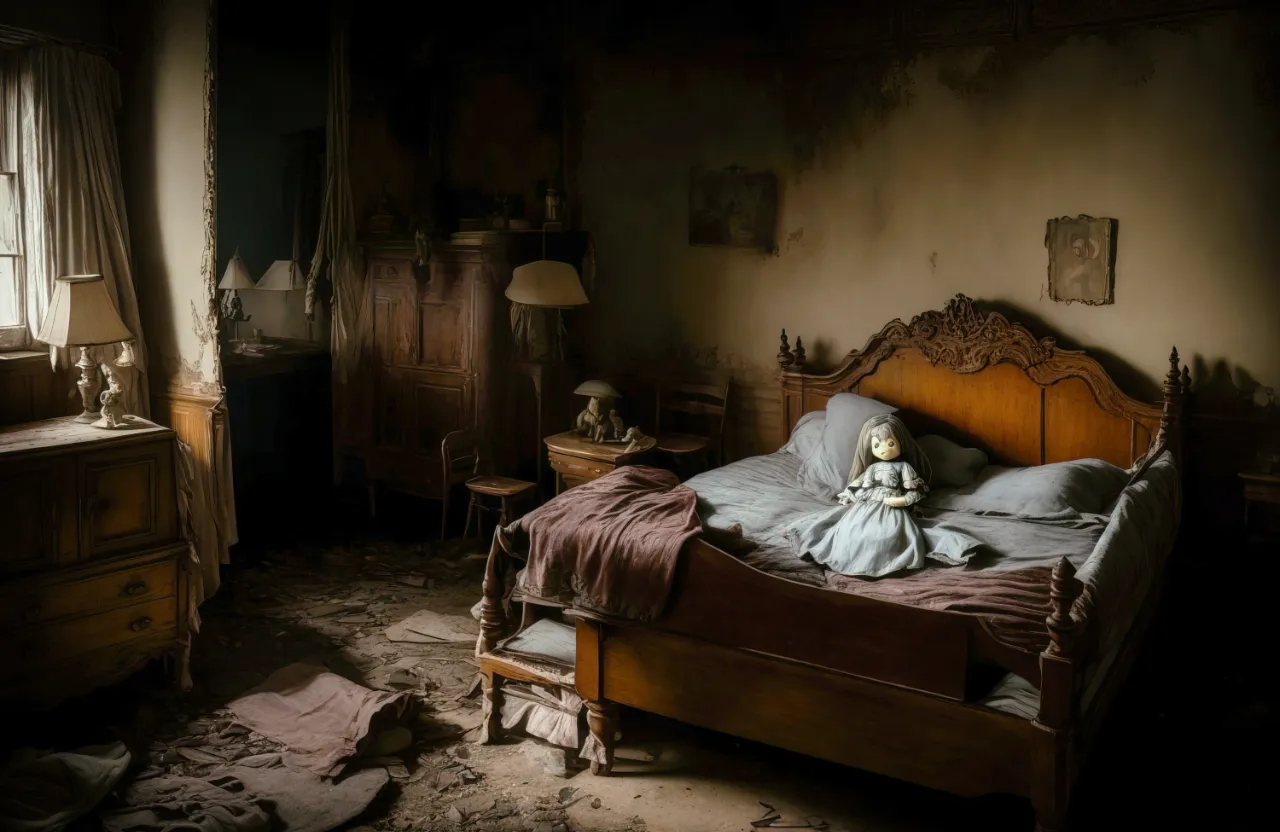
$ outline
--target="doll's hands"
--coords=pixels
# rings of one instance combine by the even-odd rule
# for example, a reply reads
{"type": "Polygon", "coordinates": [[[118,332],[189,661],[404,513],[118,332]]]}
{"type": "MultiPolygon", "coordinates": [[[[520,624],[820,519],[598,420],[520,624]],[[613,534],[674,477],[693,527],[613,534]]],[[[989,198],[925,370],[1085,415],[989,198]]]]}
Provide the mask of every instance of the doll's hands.
{"type": "Polygon", "coordinates": [[[844,490],[838,496],[838,501],[840,505],[850,505],[854,500],[852,493],[848,490],[844,490]]]}
{"type": "Polygon", "coordinates": [[[883,501],[885,505],[892,507],[899,508],[906,507],[908,504],[906,497],[899,496],[885,498],[883,501]]]}

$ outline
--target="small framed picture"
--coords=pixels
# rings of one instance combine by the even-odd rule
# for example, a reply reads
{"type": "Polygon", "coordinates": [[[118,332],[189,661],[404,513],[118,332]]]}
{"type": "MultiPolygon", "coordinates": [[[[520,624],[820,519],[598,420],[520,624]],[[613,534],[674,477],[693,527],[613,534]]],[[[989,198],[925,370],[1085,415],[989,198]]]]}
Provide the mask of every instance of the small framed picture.
{"type": "Polygon", "coordinates": [[[1108,305],[1114,303],[1114,266],[1117,222],[1113,219],[1083,216],[1048,219],[1045,240],[1048,253],[1048,284],[1051,299],[1058,302],[1108,305]]]}

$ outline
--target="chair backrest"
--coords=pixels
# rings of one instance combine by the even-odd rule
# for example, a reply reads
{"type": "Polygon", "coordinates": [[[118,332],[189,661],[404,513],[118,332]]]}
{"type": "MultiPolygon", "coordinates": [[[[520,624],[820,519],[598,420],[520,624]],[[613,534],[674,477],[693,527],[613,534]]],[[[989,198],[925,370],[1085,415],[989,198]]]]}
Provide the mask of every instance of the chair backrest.
{"type": "Polygon", "coordinates": [[[660,434],[665,430],[686,433],[692,433],[709,438],[718,462],[732,378],[728,373],[710,373],[706,378],[698,381],[676,381],[660,380],[657,387],[657,417],[656,432],[660,434]],[[701,424],[701,429],[690,423],[701,424]]]}
{"type": "Polygon", "coordinates": [[[451,431],[442,441],[441,450],[444,486],[448,486],[486,472],[489,461],[488,445],[485,436],[479,427],[451,431]]]}

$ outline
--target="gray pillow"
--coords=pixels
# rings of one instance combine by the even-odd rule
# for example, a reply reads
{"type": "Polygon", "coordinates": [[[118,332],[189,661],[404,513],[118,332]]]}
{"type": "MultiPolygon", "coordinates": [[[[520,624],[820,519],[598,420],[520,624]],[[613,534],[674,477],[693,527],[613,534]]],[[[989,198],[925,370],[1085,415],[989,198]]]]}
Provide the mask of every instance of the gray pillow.
{"type": "Polygon", "coordinates": [[[869,398],[846,392],[837,394],[828,401],[822,437],[817,447],[802,465],[798,473],[798,483],[803,489],[820,498],[831,500],[846,486],[856,448],[857,439],[865,421],[873,415],[896,412],[896,408],[869,398]]]}
{"type": "Polygon", "coordinates": [[[939,435],[924,435],[917,440],[918,445],[928,458],[932,469],[932,477],[930,485],[934,488],[967,486],[989,462],[987,454],[976,448],[965,448],[939,435]]]}
{"type": "Polygon", "coordinates": [[[936,508],[979,513],[997,513],[1044,517],[1049,515],[1103,513],[1125,486],[1128,476],[1123,469],[1099,459],[1083,459],[1022,468],[987,467],[968,485],[931,496],[924,504],[936,508]]]}
{"type": "Polygon", "coordinates": [[[825,423],[825,411],[812,411],[801,416],[796,425],[787,444],[780,451],[790,453],[803,460],[808,458],[819,444],[825,423]]]}

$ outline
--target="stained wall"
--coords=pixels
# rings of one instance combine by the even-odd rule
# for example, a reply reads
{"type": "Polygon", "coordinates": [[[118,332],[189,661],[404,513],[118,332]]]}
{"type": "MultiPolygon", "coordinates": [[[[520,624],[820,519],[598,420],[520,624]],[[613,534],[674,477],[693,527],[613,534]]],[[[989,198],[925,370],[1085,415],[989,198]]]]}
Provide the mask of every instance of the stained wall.
{"type": "Polygon", "coordinates": [[[1171,27],[1144,26],[1106,33],[1033,38],[991,46],[941,49],[874,67],[791,68],[756,62],[747,68],[599,56],[585,73],[577,186],[584,227],[595,236],[598,292],[582,318],[598,366],[608,368],[677,349],[704,363],[732,368],[738,381],[735,449],[740,455],[778,446],[779,416],[773,372],[780,328],[804,338],[811,359],[828,364],[862,343],[887,320],[937,308],[960,291],[1100,353],[1131,390],[1151,396],[1172,345],[1200,372],[1215,371],[1246,392],[1258,383],[1280,389],[1280,261],[1277,115],[1265,44],[1253,19],[1229,14],[1171,27]],[[734,165],[776,171],[781,183],[777,253],[695,247],[686,242],[690,168],[734,165]],[[1114,305],[1055,304],[1046,295],[1045,221],[1050,217],[1081,213],[1119,220],[1114,305]]]}

